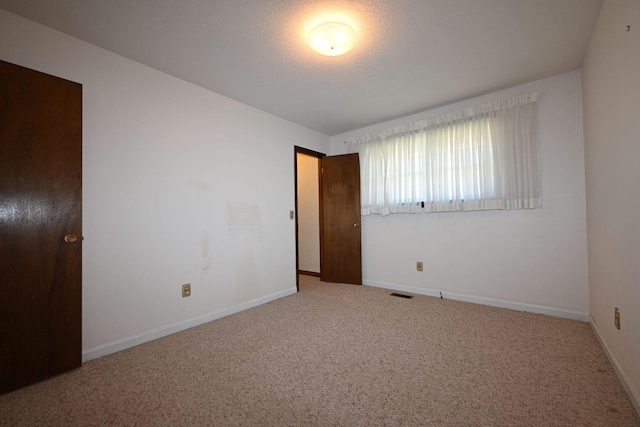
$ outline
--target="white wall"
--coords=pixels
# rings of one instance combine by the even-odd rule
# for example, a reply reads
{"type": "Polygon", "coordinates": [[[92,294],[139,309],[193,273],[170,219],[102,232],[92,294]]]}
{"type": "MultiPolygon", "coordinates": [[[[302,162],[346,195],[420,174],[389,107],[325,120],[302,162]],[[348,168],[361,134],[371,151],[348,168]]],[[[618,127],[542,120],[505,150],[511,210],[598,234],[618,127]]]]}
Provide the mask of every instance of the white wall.
{"type": "Polygon", "coordinates": [[[298,247],[299,269],[308,272],[320,273],[320,247],[319,214],[319,162],[318,158],[304,154],[298,153],[297,158],[298,202],[298,247]]]}
{"type": "Polygon", "coordinates": [[[603,4],[583,66],[584,122],[586,165],[587,210],[589,249],[590,316],[593,325],[637,408],[640,413],[640,197],[640,80],[640,2],[636,0],[607,0],[603,4]],[[614,328],[614,307],[619,307],[621,314],[621,330],[614,328]],[[626,25],[631,25],[631,31],[626,31],[626,25]]]}
{"type": "Polygon", "coordinates": [[[523,309],[587,321],[588,295],[583,144],[580,72],[574,71],[453,105],[331,137],[331,155],[345,152],[344,139],[430,116],[529,91],[540,91],[539,116],[544,209],[525,211],[494,211],[392,215],[385,217],[372,215],[363,218],[362,235],[364,283],[438,296],[440,291],[447,297],[494,305],[523,309]],[[416,261],[424,261],[424,272],[416,272],[416,261]]]}
{"type": "Polygon", "coordinates": [[[296,291],[294,222],[288,216],[294,205],[294,145],[328,152],[328,137],[195,86],[109,52],[0,10],[0,59],[83,84],[83,223],[83,347],[86,360],[244,308],[296,291]],[[192,283],[192,297],[181,298],[181,284],[192,283]]]}

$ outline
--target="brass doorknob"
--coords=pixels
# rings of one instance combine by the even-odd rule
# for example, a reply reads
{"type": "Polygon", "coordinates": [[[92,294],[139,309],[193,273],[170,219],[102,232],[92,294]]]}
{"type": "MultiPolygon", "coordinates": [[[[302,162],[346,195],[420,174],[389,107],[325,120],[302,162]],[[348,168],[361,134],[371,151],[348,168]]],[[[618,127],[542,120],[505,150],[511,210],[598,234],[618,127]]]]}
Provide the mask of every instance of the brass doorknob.
{"type": "Polygon", "coordinates": [[[358,223],[354,223],[353,226],[354,227],[358,227],[358,223]]]}
{"type": "Polygon", "coordinates": [[[77,236],[73,234],[69,234],[64,237],[64,241],[68,243],[75,243],[77,240],[77,236]]]}

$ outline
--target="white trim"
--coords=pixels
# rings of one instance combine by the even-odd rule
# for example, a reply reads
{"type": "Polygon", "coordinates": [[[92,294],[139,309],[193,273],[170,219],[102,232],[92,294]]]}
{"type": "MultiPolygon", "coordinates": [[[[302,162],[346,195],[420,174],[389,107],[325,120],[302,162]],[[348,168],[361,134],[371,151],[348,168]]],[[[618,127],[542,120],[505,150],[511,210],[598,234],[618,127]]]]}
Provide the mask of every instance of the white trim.
{"type": "Polygon", "coordinates": [[[507,301],[475,296],[459,294],[442,291],[412,287],[408,286],[389,283],[365,280],[363,284],[370,286],[396,290],[411,293],[461,301],[501,308],[505,308],[515,310],[543,314],[551,316],[587,322],[589,319],[588,313],[583,313],[517,302],[507,301]]]}
{"type": "Polygon", "coordinates": [[[298,289],[294,288],[269,295],[234,306],[172,324],[164,326],[122,339],[83,351],[82,356],[82,361],[84,362],[114,353],[166,336],[233,314],[279,299],[296,293],[298,289]]]}
{"type": "Polygon", "coordinates": [[[606,356],[613,367],[616,374],[634,407],[637,413],[640,414],[640,392],[634,388],[633,384],[629,380],[624,371],[611,350],[603,338],[592,316],[589,314],[589,322],[606,356]]]}

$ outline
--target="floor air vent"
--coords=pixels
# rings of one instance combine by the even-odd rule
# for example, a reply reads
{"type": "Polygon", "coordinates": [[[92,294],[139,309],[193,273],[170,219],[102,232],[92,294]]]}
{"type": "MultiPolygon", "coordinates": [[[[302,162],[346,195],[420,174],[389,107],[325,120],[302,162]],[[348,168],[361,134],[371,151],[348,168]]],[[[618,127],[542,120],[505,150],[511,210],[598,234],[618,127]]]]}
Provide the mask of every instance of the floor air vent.
{"type": "Polygon", "coordinates": [[[390,295],[395,297],[406,298],[404,299],[409,299],[413,298],[413,296],[407,295],[396,293],[391,293],[390,295]]]}

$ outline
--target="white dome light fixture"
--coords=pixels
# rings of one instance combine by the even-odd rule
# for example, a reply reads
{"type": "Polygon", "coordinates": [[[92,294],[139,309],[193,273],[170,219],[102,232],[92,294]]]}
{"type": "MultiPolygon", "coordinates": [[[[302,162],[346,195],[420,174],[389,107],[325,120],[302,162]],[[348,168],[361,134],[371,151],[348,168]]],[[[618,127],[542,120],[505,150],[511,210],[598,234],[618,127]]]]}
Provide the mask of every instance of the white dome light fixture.
{"type": "Polygon", "coordinates": [[[321,54],[327,56],[338,56],[347,53],[354,47],[356,39],[356,33],[354,29],[348,25],[340,22],[326,22],[315,27],[309,34],[308,39],[312,49],[321,54]]]}

